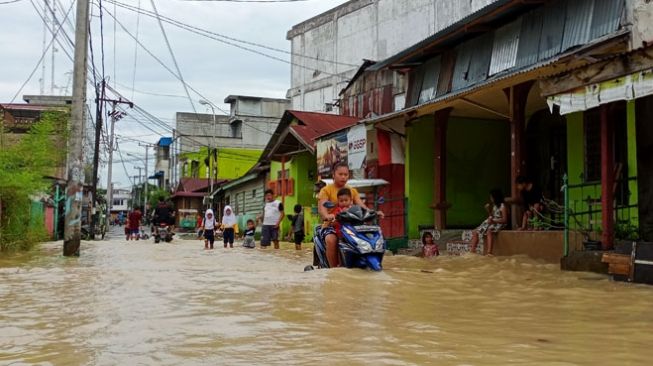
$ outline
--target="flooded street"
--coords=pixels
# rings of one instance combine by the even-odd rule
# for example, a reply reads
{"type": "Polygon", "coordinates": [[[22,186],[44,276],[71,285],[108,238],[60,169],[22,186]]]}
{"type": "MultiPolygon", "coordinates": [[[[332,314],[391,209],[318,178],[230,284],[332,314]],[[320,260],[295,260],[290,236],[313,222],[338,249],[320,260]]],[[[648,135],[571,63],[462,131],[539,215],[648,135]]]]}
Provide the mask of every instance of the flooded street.
{"type": "Polygon", "coordinates": [[[87,365],[192,365],[313,364],[340,365],[363,364],[392,365],[648,365],[653,358],[653,288],[610,282],[607,278],[587,273],[562,273],[553,265],[544,265],[522,258],[442,257],[434,261],[405,257],[387,257],[384,273],[344,270],[303,272],[303,267],[312,261],[311,252],[246,250],[241,248],[204,251],[202,242],[193,240],[154,245],[152,241],[128,242],[121,240],[82,243],[82,257],[73,259],[61,257],[61,242],[46,244],[35,253],[0,257],[0,364],[87,365]]]}

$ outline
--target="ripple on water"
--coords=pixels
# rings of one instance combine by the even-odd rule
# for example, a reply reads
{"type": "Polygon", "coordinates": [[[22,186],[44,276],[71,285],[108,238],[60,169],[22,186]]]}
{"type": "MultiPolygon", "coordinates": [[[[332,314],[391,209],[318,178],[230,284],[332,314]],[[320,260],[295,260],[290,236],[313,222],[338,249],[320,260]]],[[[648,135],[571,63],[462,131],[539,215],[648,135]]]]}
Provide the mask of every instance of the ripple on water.
{"type": "Polygon", "coordinates": [[[40,253],[0,258],[0,363],[113,365],[118,364],[194,365],[211,364],[368,364],[406,365],[605,364],[647,364],[652,356],[653,292],[649,287],[618,284],[591,274],[563,273],[554,266],[523,258],[441,257],[433,261],[399,256],[386,258],[384,273],[340,269],[303,273],[304,266],[312,261],[311,252],[246,250],[242,248],[203,251],[200,241],[178,241],[172,245],[153,245],[149,242],[126,243],[122,241],[83,244],[81,258],[61,258],[60,244],[46,245],[40,253]]]}

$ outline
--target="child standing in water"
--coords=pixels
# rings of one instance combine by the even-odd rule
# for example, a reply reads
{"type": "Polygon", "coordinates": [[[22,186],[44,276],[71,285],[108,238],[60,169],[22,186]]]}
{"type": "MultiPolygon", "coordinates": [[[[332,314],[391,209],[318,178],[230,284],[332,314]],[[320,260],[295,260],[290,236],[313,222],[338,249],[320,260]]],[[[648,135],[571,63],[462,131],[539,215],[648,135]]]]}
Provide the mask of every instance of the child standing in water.
{"type": "Polygon", "coordinates": [[[214,232],[216,228],[216,221],[212,209],[207,209],[205,215],[204,220],[202,225],[202,229],[204,233],[205,243],[205,250],[210,249],[214,249],[214,240],[215,242],[214,232]]]}
{"type": "Polygon", "coordinates": [[[233,248],[233,245],[235,237],[235,228],[237,224],[237,219],[230,205],[226,205],[224,209],[224,215],[223,213],[222,223],[224,243],[224,249],[229,245],[230,248],[233,248]]]}
{"type": "Polygon", "coordinates": [[[290,216],[291,221],[294,235],[294,242],[296,250],[301,250],[301,245],[305,237],[304,226],[304,218],[303,209],[300,204],[295,204],[294,209],[295,215],[290,216]]]}
{"type": "Polygon", "coordinates": [[[422,251],[422,256],[425,258],[436,257],[440,255],[438,245],[434,242],[434,238],[432,233],[427,231],[423,234],[422,239],[423,248],[422,251]]]}
{"type": "Polygon", "coordinates": [[[247,228],[244,233],[244,236],[243,247],[248,248],[255,248],[255,231],[256,229],[254,221],[252,219],[248,219],[250,220],[247,220],[247,228]]]}

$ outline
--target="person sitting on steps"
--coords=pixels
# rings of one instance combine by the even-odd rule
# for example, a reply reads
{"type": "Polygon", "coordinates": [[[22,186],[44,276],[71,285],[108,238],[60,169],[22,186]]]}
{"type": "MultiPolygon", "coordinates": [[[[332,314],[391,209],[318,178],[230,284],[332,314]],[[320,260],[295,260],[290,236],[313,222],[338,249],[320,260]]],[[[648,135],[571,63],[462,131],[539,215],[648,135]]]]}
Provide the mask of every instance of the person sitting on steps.
{"type": "Polygon", "coordinates": [[[488,208],[489,217],[480,224],[479,227],[474,230],[471,242],[471,252],[476,254],[477,247],[481,236],[485,236],[485,254],[492,257],[494,234],[505,228],[508,222],[508,211],[505,202],[504,196],[501,190],[497,189],[493,189],[490,193],[491,204],[488,208]]]}

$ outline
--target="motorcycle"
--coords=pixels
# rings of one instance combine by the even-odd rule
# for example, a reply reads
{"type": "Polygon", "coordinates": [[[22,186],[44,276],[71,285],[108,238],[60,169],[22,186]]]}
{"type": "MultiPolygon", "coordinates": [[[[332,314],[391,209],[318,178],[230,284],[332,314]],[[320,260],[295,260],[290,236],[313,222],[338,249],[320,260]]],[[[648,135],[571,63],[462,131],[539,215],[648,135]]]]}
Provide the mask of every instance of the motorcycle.
{"type": "MultiPolygon", "coordinates": [[[[353,206],[349,210],[341,212],[334,218],[341,224],[342,239],[339,240],[338,249],[341,265],[347,268],[353,268],[370,269],[374,271],[381,271],[383,259],[387,245],[379,226],[374,224],[368,224],[377,220],[377,212],[357,206],[353,206]]],[[[314,263],[320,268],[329,268],[326,252],[326,244],[319,234],[322,227],[317,225],[314,234],[314,263]]],[[[329,209],[334,208],[334,204],[327,201],[323,206],[329,209]]]]}
{"type": "Polygon", "coordinates": [[[155,229],[153,233],[154,241],[156,243],[160,243],[162,240],[168,243],[172,241],[172,238],[173,234],[172,234],[168,225],[164,223],[160,223],[159,225],[155,227],[155,229]]]}

